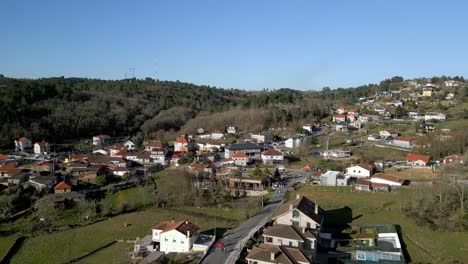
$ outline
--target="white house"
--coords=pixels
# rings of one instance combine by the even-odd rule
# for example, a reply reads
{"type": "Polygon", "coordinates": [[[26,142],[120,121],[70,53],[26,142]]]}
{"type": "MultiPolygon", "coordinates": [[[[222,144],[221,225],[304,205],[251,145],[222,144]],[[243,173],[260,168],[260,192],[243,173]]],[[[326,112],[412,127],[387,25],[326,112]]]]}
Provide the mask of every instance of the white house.
{"type": "Polygon", "coordinates": [[[347,113],[347,111],[346,107],[342,106],[340,106],[336,111],[337,114],[342,115],[347,113]]]}
{"type": "Polygon", "coordinates": [[[426,167],[429,162],[430,158],[430,156],[424,155],[420,155],[409,153],[406,158],[407,163],[414,166],[424,167],[425,165],[426,167]]]}
{"type": "Polygon", "coordinates": [[[337,184],[337,178],[340,176],[344,176],[338,171],[326,171],[320,175],[320,184],[324,186],[336,186],[337,184]]]}
{"type": "Polygon", "coordinates": [[[369,122],[369,117],[366,115],[361,115],[358,117],[358,121],[362,123],[366,123],[369,122]]]}
{"type": "Polygon", "coordinates": [[[313,125],[309,124],[304,124],[302,128],[310,133],[312,133],[313,129],[313,125]]]}
{"type": "Polygon", "coordinates": [[[249,156],[243,152],[235,152],[237,153],[233,154],[231,158],[233,159],[235,165],[238,166],[247,166],[250,160],[249,156]]]}
{"type": "Polygon", "coordinates": [[[379,133],[380,136],[384,138],[393,137],[397,137],[399,133],[395,131],[391,130],[381,130],[379,133]]]}
{"type": "Polygon", "coordinates": [[[94,136],[92,140],[93,140],[93,144],[94,146],[103,145],[108,145],[110,142],[110,136],[106,135],[96,135],[98,136],[94,136]]]}
{"type": "Polygon", "coordinates": [[[235,134],[236,132],[236,127],[234,126],[228,126],[227,131],[228,134],[235,134]]]}
{"type": "Polygon", "coordinates": [[[332,116],[332,121],[335,122],[345,122],[346,120],[346,115],[337,114],[332,116]]]}
{"type": "Polygon", "coordinates": [[[23,137],[14,141],[15,143],[15,149],[19,151],[24,151],[26,149],[32,148],[32,141],[30,139],[23,137]]]}
{"type": "Polygon", "coordinates": [[[405,147],[413,147],[415,145],[416,141],[414,138],[406,137],[397,137],[393,139],[392,143],[395,145],[405,147]]]}
{"type": "Polygon", "coordinates": [[[317,204],[302,196],[297,195],[295,200],[282,204],[273,215],[273,219],[276,224],[290,225],[308,230],[316,230],[321,228],[323,221],[324,211],[317,204]]]}
{"type": "Polygon", "coordinates": [[[386,174],[380,173],[376,173],[378,174],[373,175],[370,180],[372,183],[385,184],[392,186],[401,186],[404,182],[404,180],[398,177],[386,174]]]}
{"type": "Polygon", "coordinates": [[[419,113],[414,111],[411,111],[407,113],[408,117],[415,119],[417,119],[419,117],[419,113]]]}
{"type": "Polygon", "coordinates": [[[266,164],[273,164],[282,163],[284,159],[284,154],[278,151],[273,149],[271,149],[264,151],[261,155],[262,161],[266,164]]]}
{"type": "Polygon", "coordinates": [[[136,146],[134,142],[130,140],[128,140],[122,144],[126,147],[127,150],[135,150],[136,148],[136,146]]]}
{"type": "Polygon", "coordinates": [[[446,117],[443,113],[439,113],[429,112],[425,114],[424,118],[426,121],[431,120],[435,120],[442,121],[446,119],[446,117]]]}
{"type": "Polygon", "coordinates": [[[374,168],[371,164],[367,163],[360,163],[360,164],[346,168],[346,175],[353,177],[362,178],[370,177],[373,173],[374,172],[374,168]]]}
{"type": "Polygon", "coordinates": [[[192,223],[187,221],[183,221],[177,222],[171,221],[173,222],[162,222],[154,226],[152,230],[152,241],[160,244],[160,251],[167,253],[172,252],[190,252],[192,249],[194,243],[197,239],[199,235],[199,227],[192,223]]]}
{"type": "Polygon", "coordinates": [[[301,144],[302,140],[299,138],[290,138],[285,141],[285,147],[289,148],[293,148],[297,147],[301,144]]]}
{"type": "Polygon", "coordinates": [[[273,135],[269,134],[252,134],[251,137],[252,140],[258,143],[262,143],[269,144],[273,142],[273,135]]]}
{"type": "Polygon", "coordinates": [[[39,154],[45,154],[50,153],[50,146],[48,142],[43,141],[41,142],[36,142],[34,145],[34,153],[39,154]]]}
{"type": "Polygon", "coordinates": [[[189,148],[190,148],[189,143],[190,145],[190,141],[188,138],[184,137],[179,137],[181,138],[176,139],[176,141],[174,141],[174,151],[177,152],[188,152],[189,148]]]}

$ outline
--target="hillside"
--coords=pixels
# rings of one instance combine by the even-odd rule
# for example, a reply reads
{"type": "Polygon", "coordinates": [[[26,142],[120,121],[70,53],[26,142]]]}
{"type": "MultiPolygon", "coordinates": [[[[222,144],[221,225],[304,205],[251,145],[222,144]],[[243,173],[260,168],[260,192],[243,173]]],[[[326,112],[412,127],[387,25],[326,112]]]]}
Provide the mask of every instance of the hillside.
{"type": "MultiPolygon", "coordinates": [[[[55,143],[65,139],[87,138],[100,133],[115,136],[127,136],[142,133],[148,137],[152,134],[178,131],[190,132],[200,126],[210,130],[217,129],[222,130],[228,125],[237,125],[241,130],[258,131],[277,126],[286,126],[299,127],[299,123],[305,120],[320,119],[327,115],[332,105],[354,103],[358,98],[368,96],[381,91],[399,89],[407,85],[400,76],[379,83],[346,89],[341,88],[333,90],[325,88],[320,91],[300,91],[289,89],[254,91],[247,91],[235,89],[223,89],[186,83],[154,80],[149,78],[142,80],[105,80],[74,78],[12,79],[0,75],[0,140],[0,148],[12,148],[13,140],[21,136],[30,137],[35,141],[43,139],[55,143]]],[[[435,77],[427,81],[442,82],[448,77],[435,77]]],[[[466,88],[456,95],[462,99],[466,96],[466,88]]],[[[425,79],[418,79],[420,83],[425,79]]]]}

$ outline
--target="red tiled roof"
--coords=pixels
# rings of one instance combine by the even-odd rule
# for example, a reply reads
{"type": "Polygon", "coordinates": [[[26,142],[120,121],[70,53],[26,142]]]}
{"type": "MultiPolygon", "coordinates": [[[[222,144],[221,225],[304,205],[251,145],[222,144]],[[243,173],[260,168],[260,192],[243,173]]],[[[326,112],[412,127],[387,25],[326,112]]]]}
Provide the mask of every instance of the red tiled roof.
{"type": "Polygon", "coordinates": [[[106,148],[106,149],[111,150],[123,150],[127,148],[124,145],[120,144],[114,144],[112,145],[111,145],[107,147],[106,148]]]}
{"type": "MultiPolygon", "coordinates": [[[[368,163],[360,163],[356,165],[353,166],[358,166],[367,170],[372,171],[374,167],[374,166],[368,163]]],[[[351,167],[353,167],[352,165],[351,167]]]]}
{"type": "Polygon", "coordinates": [[[14,175],[23,171],[23,169],[19,168],[17,168],[15,163],[9,163],[2,166],[0,166],[0,170],[1,172],[5,172],[10,176],[14,175]]]}
{"type": "Polygon", "coordinates": [[[238,152],[233,155],[232,156],[232,157],[239,158],[248,158],[248,154],[247,156],[244,152],[238,152]]]}
{"type": "Polygon", "coordinates": [[[262,155],[267,156],[284,156],[284,154],[276,150],[272,149],[269,149],[265,151],[262,154],[262,155]]]}
{"type": "Polygon", "coordinates": [[[8,159],[10,158],[11,157],[3,154],[0,154],[0,160],[7,159],[8,159]]]}
{"type": "Polygon", "coordinates": [[[346,118],[346,115],[336,114],[337,115],[333,115],[333,118],[346,118]]]}
{"type": "Polygon", "coordinates": [[[163,222],[159,223],[152,228],[155,229],[162,230],[162,233],[167,232],[172,230],[176,230],[184,234],[187,234],[187,231],[190,231],[190,236],[191,236],[196,233],[199,229],[199,227],[192,223],[187,221],[181,221],[177,222],[163,222]]]}
{"type": "Polygon", "coordinates": [[[23,137],[22,137],[17,140],[20,142],[24,142],[28,140],[27,138],[23,137]]]}
{"type": "Polygon", "coordinates": [[[407,161],[416,161],[421,160],[425,162],[426,163],[428,163],[430,159],[430,156],[424,155],[420,155],[409,153],[406,158],[407,161]]]}
{"type": "Polygon", "coordinates": [[[172,157],[173,159],[176,158],[174,159],[180,158],[184,155],[183,154],[177,153],[173,153],[172,157]]]}
{"type": "Polygon", "coordinates": [[[394,140],[401,141],[410,142],[416,139],[409,137],[396,137],[394,140]]]}
{"type": "Polygon", "coordinates": [[[190,142],[186,139],[188,138],[183,137],[179,137],[181,138],[176,139],[175,143],[181,143],[186,144],[190,142]]]}
{"type": "Polygon", "coordinates": [[[350,113],[354,112],[357,112],[357,110],[355,109],[351,109],[347,112],[349,113],[352,112],[350,113]]]}
{"type": "Polygon", "coordinates": [[[229,158],[223,159],[222,162],[232,162],[233,160],[233,158],[231,157],[229,158]]]}
{"type": "Polygon", "coordinates": [[[37,142],[35,143],[42,147],[49,146],[49,143],[45,141],[41,141],[43,142],[37,142]]]}
{"type": "Polygon", "coordinates": [[[163,149],[164,147],[163,143],[160,141],[153,141],[151,142],[147,142],[143,145],[146,147],[158,148],[163,149]]]}
{"type": "Polygon", "coordinates": [[[54,187],[55,190],[64,189],[72,189],[72,185],[73,186],[71,183],[64,181],[61,182],[54,187]]]}
{"type": "Polygon", "coordinates": [[[346,109],[346,107],[345,106],[341,106],[337,109],[346,109]]]}

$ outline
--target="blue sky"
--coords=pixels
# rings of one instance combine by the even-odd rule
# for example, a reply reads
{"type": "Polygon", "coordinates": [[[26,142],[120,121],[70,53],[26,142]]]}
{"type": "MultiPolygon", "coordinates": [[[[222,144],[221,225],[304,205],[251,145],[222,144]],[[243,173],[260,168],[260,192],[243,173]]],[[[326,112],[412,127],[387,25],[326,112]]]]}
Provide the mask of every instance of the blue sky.
{"type": "Polygon", "coordinates": [[[35,78],[52,76],[83,77],[107,79],[123,79],[130,68],[135,68],[135,78],[151,77],[166,80],[177,80],[228,88],[255,89],[288,87],[303,90],[354,86],[378,82],[382,79],[398,75],[408,78],[438,75],[468,75],[468,37],[466,33],[468,1],[366,0],[330,0],[324,1],[302,0],[247,0],[225,1],[217,0],[113,1],[13,0],[2,0],[0,4],[0,22],[2,26],[0,42],[0,75],[35,78]]]}

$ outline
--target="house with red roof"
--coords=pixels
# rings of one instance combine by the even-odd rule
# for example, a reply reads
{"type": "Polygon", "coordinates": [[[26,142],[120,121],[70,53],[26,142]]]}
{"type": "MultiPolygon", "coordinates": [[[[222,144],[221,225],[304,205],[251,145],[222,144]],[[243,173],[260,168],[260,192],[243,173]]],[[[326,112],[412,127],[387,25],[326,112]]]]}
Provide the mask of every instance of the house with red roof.
{"type": "Polygon", "coordinates": [[[428,162],[429,164],[430,156],[424,155],[420,155],[409,153],[406,158],[407,163],[414,166],[420,166],[422,167],[427,166],[428,162]]]}
{"type": "Polygon", "coordinates": [[[171,164],[176,166],[180,165],[178,163],[180,159],[184,156],[184,153],[178,152],[174,152],[171,157],[171,164]]]}
{"type": "Polygon", "coordinates": [[[45,141],[40,141],[42,142],[36,142],[34,145],[34,153],[37,154],[45,154],[50,153],[50,147],[49,143],[45,141]]]}
{"type": "Polygon", "coordinates": [[[190,139],[186,137],[179,137],[173,142],[174,146],[174,151],[177,152],[184,152],[186,153],[190,151],[193,146],[193,145],[190,139]]]}
{"type": "Polygon", "coordinates": [[[284,154],[274,149],[269,149],[267,150],[262,152],[261,155],[262,161],[266,164],[279,164],[283,162],[284,160],[284,154]]]}
{"type": "Polygon", "coordinates": [[[337,114],[342,115],[347,113],[347,108],[343,106],[340,106],[336,111],[337,114]]]}
{"type": "Polygon", "coordinates": [[[30,139],[23,137],[20,138],[14,141],[15,145],[15,149],[18,151],[25,151],[23,150],[28,149],[32,148],[32,141],[30,139]]]}
{"type": "Polygon", "coordinates": [[[54,187],[55,194],[56,193],[64,193],[71,192],[74,186],[73,185],[73,184],[67,181],[63,181],[59,183],[54,187]]]}
{"type": "Polygon", "coordinates": [[[155,225],[152,229],[152,241],[159,244],[159,248],[161,252],[169,253],[172,252],[191,252],[194,244],[200,234],[199,233],[200,228],[196,225],[186,220],[177,222],[173,221],[169,222],[161,222],[155,225]]]}
{"type": "Polygon", "coordinates": [[[347,168],[346,169],[346,175],[351,177],[362,178],[367,178],[373,175],[375,169],[374,166],[368,163],[359,163],[361,164],[354,165],[347,168]]]}
{"type": "Polygon", "coordinates": [[[346,120],[346,115],[340,114],[336,114],[332,116],[332,121],[336,123],[337,122],[345,122],[346,120]]]}
{"type": "Polygon", "coordinates": [[[11,163],[15,162],[15,158],[10,156],[6,155],[0,153],[0,165],[5,165],[3,164],[11,163]]]}
{"type": "Polygon", "coordinates": [[[0,167],[0,178],[10,178],[19,173],[23,171],[23,169],[17,167],[15,163],[9,163],[1,166],[0,167]]]}
{"type": "Polygon", "coordinates": [[[249,156],[243,152],[237,152],[231,156],[234,161],[234,164],[237,166],[247,166],[250,160],[249,156]]]}
{"type": "MultiPolygon", "coordinates": [[[[445,157],[444,156],[443,163],[445,165],[449,165],[462,164],[464,163],[463,156],[461,155],[450,155],[445,157]]],[[[0,162],[1,164],[1,159],[0,162]]]]}

